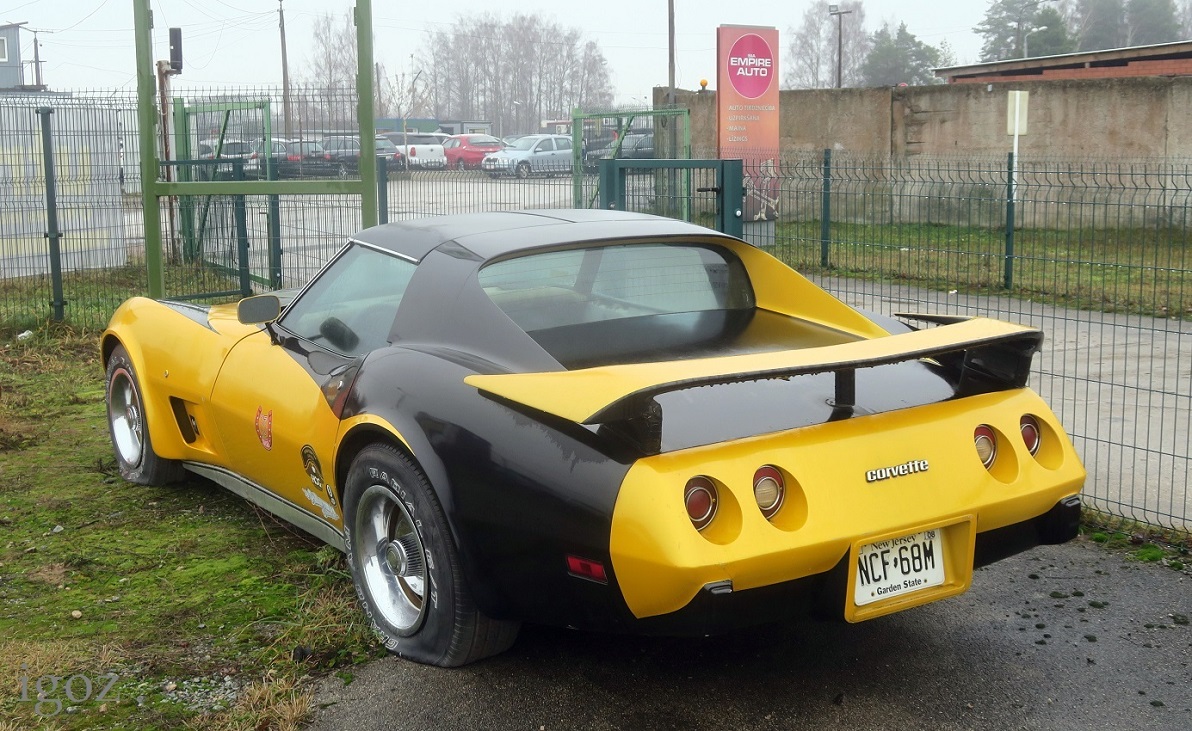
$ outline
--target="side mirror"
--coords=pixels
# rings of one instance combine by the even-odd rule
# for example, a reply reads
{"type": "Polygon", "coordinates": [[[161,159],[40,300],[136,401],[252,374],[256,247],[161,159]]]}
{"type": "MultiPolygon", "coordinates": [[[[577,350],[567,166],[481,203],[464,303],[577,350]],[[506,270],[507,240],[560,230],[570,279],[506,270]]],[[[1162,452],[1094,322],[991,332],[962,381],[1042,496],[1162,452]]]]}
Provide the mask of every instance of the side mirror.
{"type": "Polygon", "coordinates": [[[243,324],[251,324],[268,323],[277,319],[281,312],[281,306],[279,298],[272,294],[262,294],[243,299],[238,303],[237,314],[239,322],[243,324]]]}

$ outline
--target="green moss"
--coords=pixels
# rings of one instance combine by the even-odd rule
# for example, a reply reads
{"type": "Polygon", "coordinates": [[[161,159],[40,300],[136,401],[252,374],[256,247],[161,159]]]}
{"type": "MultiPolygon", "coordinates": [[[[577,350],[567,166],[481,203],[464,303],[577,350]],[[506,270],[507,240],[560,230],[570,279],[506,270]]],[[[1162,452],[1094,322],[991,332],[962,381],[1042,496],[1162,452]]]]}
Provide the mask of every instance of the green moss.
{"type": "MultiPolygon", "coordinates": [[[[289,659],[294,644],[317,646],[323,667],[346,665],[379,652],[361,618],[340,553],[309,540],[208,481],[196,479],[166,489],[128,485],[116,476],[102,403],[104,390],[95,337],[86,335],[31,338],[0,352],[0,595],[0,653],[14,674],[22,661],[34,666],[62,646],[76,648],[54,674],[72,675],[105,647],[112,666],[88,668],[93,672],[116,672],[122,679],[115,689],[124,701],[105,705],[84,704],[78,713],[53,718],[60,728],[177,728],[197,713],[169,700],[161,690],[168,681],[226,673],[246,681],[263,677],[294,678],[307,670],[289,659]],[[316,628],[307,619],[316,599],[320,609],[316,628]],[[4,434],[24,434],[20,444],[4,442],[4,434]]],[[[0,682],[0,717],[21,719],[32,727],[37,718],[16,693],[16,682],[0,682]]]]}

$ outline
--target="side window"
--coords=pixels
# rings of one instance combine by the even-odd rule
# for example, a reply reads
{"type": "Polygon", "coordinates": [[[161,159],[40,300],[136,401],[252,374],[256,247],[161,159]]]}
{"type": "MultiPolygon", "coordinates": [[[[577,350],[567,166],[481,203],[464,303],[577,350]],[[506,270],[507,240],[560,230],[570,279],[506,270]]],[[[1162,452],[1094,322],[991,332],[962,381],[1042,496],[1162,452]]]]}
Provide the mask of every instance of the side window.
{"type": "Polygon", "coordinates": [[[294,335],[345,355],[360,355],[387,344],[401,299],[416,268],[415,264],[390,254],[357,244],[350,244],[286,311],[278,323],[294,335]]]}
{"type": "Polygon", "coordinates": [[[554,151],[555,147],[553,140],[548,138],[540,141],[536,147],[535,152],[545,152],[554,151]]]}
{"type": "Polygon", "coordinates": [[[555,141],[558,150],[571,150],[571,140],[566,138],[557,138],[555,141]]]}

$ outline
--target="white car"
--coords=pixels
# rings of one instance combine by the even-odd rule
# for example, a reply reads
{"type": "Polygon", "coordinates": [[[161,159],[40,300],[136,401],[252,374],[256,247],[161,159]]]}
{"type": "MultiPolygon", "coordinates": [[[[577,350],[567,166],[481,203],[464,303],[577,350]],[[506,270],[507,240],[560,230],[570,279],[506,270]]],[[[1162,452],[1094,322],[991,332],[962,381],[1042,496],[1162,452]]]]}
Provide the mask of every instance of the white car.
{"type": "Polygon", "coordinates": [[[510,175],[525,179],[532,174],[550,175],[558,173],[567,174],[571,173],[573,151],[571,138],[563,135],[537,134],[519,137],[503,150],[489,154],[482,161],[481,168],[491,176],[510,175]]]}
{"type": "Polygon", "coordinates": [[[393,143],[408,163],[410,168],[433,169],[446,169],[446,157],[443,146],[443,142],[449,135],[434,133],[414,133],[386,132],[383,136],[393,143]]]}

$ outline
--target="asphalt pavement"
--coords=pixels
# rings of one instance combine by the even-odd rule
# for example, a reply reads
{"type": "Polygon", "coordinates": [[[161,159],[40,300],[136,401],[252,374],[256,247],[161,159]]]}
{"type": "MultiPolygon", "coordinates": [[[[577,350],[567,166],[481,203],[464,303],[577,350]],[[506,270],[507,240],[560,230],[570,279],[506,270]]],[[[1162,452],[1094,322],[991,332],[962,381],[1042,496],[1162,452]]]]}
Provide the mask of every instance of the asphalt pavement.
{"type": "Polygon", "coordinates": [[[527,729],[531,731],[642,729],[1000,729],[1189,731],[1192,720],[1192,571],[1137,561],[1126,554],[1081,539],[1062,546],[1043,547],[977,571],[972,589],[964,595],[857,625],[798,621],[705,639],[666,639],[600,635],[533,626],[524,627],[517,643],[503,655],[453,671],[427,667],[391,657],[353,668],[351,683],[330,675],[319,682],[312,730],[383,729],[527,729]]]}

